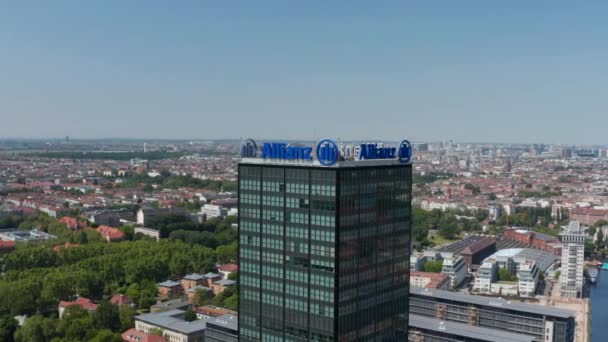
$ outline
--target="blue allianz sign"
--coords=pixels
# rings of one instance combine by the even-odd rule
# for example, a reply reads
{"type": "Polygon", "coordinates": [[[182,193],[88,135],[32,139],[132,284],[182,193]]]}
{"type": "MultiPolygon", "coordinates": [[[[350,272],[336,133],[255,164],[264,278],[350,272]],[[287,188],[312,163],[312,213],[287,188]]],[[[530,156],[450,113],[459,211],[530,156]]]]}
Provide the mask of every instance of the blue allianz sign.
{"type": "Polygon", "coordinates": [[[312,148],[310,147],[291,146],[285,143],[264,143],[261,154],[261,158],[275,159],[294,160],[305,160],[312,161],[312,148]]]}
{"type": "Polygon", "coordinates": [[[339,150],[337,144],[332,140],[328,139],[324,139],[318,143],[316,151],[317,157],[320,163],[325,166],[329,166],[334,164],[338,161],[339,157],[339,150]]]}
{"type": "Polygon", "coordinates": [[[412,150],[411,145],[408,140],[403,140],[397,148],[393,147],[388,147],[380,146],[377,144],[361,144],[359,151],[358,160],[390,159],[397,159],[401,162],[405,163],[410,161],[412,154],[412,150]]]}
{"type": "MultiPolygon", "coordinates": [[[[326,166],[332,166],[340,160],[345,161],[384,160],[396,160],[403,163],[409,162],[412,155],[412,147],[408,140],[403,140],[397,147],[371,143],[356,145],[340,146],[334,141],[330,139],[324,139],[319,142],[316,147],[315,153],[313,156],[313,148],[308,146],[297,146],[282,142],[265,142],[259,149],[259,158],[277,160],[306,161],[313,161],[315,154],[319,164],[326,166]],[[354,156],[350,151],[355,151],[354,156]]],[[[241,146],[241,158],[258,158],[258,145],[251,139],[246,139],[241,146]]]]}

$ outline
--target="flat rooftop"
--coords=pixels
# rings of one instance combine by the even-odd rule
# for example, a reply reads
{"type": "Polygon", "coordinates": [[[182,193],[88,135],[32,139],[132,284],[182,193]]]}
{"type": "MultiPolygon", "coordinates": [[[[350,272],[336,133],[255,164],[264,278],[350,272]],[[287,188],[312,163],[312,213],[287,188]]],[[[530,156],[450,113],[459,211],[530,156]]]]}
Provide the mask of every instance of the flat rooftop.
{"type": "Polygon", "coordinates": [[[524,259],[530,261],[535,261],[540,270],[544,272],[546,270],[559,259],[557,256],[551,253],[546,252],[541,250],[530,248],[510,248],[498,251],[487,258],[485,260],[503,257],[504,258],[520,259],[524,259]]]}
{"type": "Polygon", "coordinates": [[[460,323],[449,321],[442,321],[438,319],[411,314],[409,316],[409,328],[431,331],[449,334],[486,341],[517,342],[534,342],[536,337],[525,335],[517,334],[505,331],[476,326],[472,326],[460,323]]]}
{"type": "Polygon", "coordinates": [[[42,241],[51,239],[56,238],[55,236],[36,229],[30,230],[20,230],[15,228],[13,229],[0,229],[0,240],[5,241],[17,241],[15,242],[24,241],[42,241]]]}
{"type": "Polygon", "coordinates": [[[188,322],[183,319],[185,311],[181,310],[171,310],[169,311],[146,314],[134,317],[136,320],[148,323],[159,327],[165,329],[185,334],[189,334],[201,331],[205,329],[207,320],[205,319],[188,322]]]}
{"type": "Polygon", "coordinates": [[[415,295],[446,300],[454,301],[481,306],[494,307],[506,310],[511,310],[566,319],[575,317],[575,313],[571,311],[540,305],[517,302],[518,301],[508,301],[500,298],[479,296],[441,290],[411,287],[410,292],[411,295],[415,295]]]}

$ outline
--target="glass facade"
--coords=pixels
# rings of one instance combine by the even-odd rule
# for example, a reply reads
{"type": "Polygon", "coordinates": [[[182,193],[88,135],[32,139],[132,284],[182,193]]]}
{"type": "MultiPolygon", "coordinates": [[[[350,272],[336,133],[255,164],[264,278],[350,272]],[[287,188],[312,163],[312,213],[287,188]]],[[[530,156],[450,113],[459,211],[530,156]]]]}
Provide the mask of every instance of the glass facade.
{"type": "Polygon", "coordinates": [[[302,166],[247,164],[241,163],[239,167],[239,249],[240,274],[239,333],[241,341],[402,341],[407,338],[409,276],[411,193],[411,164],[356,167],[327,168],[302,166]]]}

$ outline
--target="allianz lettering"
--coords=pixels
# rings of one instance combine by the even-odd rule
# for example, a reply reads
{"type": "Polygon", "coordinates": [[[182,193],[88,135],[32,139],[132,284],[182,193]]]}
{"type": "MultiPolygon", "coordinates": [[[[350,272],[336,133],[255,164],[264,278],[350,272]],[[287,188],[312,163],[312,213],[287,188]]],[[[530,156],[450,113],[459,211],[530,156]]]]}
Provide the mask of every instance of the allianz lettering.
{"type": "Polygon", "coordinates": [[[359,156],[359,160],[374,159],[394,159],[396,156],[396,147],[380,147],[376,144],[361,144],[360,149],[359,156]]]}
{"type": "Polygon", "coordinates": [[[296,160],[306,160],[310,161],[313,160],[312,155],[312,148],[310,147],[290,146],[285,143],[264,143],[261,153],[261,158],[277,159],[296,160]]]}

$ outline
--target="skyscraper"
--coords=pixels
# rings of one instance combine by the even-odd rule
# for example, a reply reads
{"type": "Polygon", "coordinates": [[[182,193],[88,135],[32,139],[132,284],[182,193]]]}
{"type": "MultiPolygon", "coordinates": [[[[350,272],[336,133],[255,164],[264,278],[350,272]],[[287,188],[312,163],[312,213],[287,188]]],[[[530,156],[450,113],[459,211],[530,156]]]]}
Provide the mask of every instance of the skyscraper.
{"type": "Polygon", "coordinates": [[[560,293],[562,297],[569,298],[581,298],[583,294],[583,280],[584,258],[584,243],[586,236],[581,230],[579,223],[576,221],[571,221],[565,232],[560,234],[562,241],[562,248],[561,269],[559,281],[560,285],[560,293]]]}
{"type": "Polygon", "coordinates": [[[249,139],[241,150],[243,158],[239,166],[239,284],[240,292],[239,315],[239,341],[407,341],[408,315],[411,196],[411,147],[406,141],[398,147],[386,147],[373,144],[360,145],[363,152],[349,160],[340,155],[338,145],[326,139],[318,144],[314,156],[311,147],[293,146],[275,143],[264,143],[259,158],[257,145],[249,139]]]}

